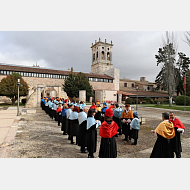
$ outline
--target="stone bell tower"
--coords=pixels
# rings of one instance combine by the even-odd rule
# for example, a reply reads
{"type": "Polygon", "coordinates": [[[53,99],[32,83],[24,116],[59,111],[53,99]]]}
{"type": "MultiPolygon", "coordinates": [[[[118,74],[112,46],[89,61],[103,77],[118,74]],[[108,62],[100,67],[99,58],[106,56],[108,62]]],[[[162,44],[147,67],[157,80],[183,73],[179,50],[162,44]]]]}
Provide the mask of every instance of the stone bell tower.
{"type": "Polygon", "coordinates": [[[113,45],[111,40],[111,43],[107,43],[105,38],[105,42],[101,42],[100,37],[98,43],[95,39],[95,44],[92,43],[92,47],[91,45],[92,51],[92,58],[91,73],[100,74],[104,74],[104,72],[112,68],[113,68],[112,59],[112,47],[113,45]]]}

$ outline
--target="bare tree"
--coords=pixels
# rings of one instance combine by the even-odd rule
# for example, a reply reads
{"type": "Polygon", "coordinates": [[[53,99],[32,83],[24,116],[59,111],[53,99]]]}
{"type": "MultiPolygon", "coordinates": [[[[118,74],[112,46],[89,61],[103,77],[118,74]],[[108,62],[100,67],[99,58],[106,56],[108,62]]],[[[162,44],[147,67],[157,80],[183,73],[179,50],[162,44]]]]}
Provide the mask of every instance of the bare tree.
{"type": "Polygon", "coordinates": [[[186,31],[185,36],[186,40],[182,40],[185,42],[190,46],[190,31],[186,31]]]}

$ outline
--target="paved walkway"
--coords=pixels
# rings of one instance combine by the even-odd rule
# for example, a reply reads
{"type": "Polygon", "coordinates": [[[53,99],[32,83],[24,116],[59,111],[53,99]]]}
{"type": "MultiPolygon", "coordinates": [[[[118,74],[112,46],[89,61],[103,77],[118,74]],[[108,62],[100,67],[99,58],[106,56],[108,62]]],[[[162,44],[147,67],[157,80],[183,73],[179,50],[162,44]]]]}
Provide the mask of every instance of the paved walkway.
{"type": "MultiPolygon", "coordinates": [[[[20,116],[17,116],[17,107],[10,107],[6,110],[0,110],[0,147],[0,158],[5,158],[9,157],[11,152],[12,146],[14,142],[15,136],[17,132],[18,124],[19,124],[20,116]]],[[[22,106],[20,109],[21,112],[22,108],[22,106]]]]}

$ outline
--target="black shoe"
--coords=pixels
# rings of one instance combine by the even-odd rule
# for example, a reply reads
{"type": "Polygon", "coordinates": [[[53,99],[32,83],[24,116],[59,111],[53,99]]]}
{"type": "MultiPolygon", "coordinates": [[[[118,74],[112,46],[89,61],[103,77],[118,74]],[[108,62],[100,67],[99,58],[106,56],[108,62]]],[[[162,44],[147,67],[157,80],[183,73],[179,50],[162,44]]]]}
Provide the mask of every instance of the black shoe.
{"type": "Polygon", "coordinates": [[[70,136],[69,138],[68,136],[68,140],[71,140],[70,136]]]}
{"type": "Polygon", "coordinates": [[[115,136],[116,137],[118,137],[117,133],[115,136]]]}
{"type": "Polygon", "coordinates": [[[131,142],[131,140],[127,140],[127,142],[131,142]]]}
{"type": "Polygon", "coordinates": [[[136,143],[131,143],[131,145],[136,145],[136,143]]]}
{"type": "Polygon", "coordinates": [[[74,144],[76,142],[71,141],[71,144],[74,144]]]}
{"type": "Polygon", "coordinates": [[[87,153],[88,152],[85,148],[82,152],[81,150],[82,153],[87,153]]]}
{"type": "Polygon", "coordinates": [[[120,135],[122,135],[121,131],[119,134],[120,135]]]}
{"type": "Polygon", "coordinates": [[[67,135],[68,134],[64,132],[63,135],[67,135]]]}
{"type": "Polygon", "coordinates": [[[121,139],[124,141],[129,141],[126,139],[121,139]]]}

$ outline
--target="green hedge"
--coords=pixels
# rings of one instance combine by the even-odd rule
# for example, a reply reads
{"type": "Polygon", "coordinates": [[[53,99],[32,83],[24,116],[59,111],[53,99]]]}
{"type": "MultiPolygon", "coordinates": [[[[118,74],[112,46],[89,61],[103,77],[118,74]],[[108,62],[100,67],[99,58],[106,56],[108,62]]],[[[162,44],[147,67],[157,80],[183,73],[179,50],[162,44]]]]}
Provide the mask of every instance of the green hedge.
{"type": "MultiPolygon", "coordinates": [[[[181,96],[176,97],[175,101],[176,105],[184,105],[184,100],[185,96],[183,95],[181,96]]],[[[187,106],[190,105],[190,97],[188,96],[186,96],[186,104],[187,106]]]]}

